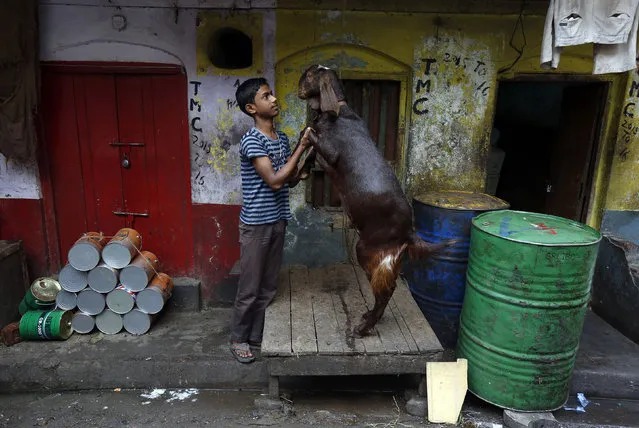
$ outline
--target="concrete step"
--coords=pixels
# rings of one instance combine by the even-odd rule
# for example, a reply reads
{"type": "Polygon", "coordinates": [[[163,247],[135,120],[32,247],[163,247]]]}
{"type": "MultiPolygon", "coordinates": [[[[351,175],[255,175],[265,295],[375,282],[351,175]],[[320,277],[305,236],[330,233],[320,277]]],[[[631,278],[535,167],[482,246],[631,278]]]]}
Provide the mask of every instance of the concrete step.
{"type": "MultiPolygon", "coordinates": [[[[42,342],[24,342],[10,347],[0,346],[0,391],[29,391],[48,390],[52,391],[86,389],[172,387],[219,388],[261,388],[267,385],[266,364],[260,360],[248,365],[238,364],[227,349],[231,308],[213,308],[197,312],[166,311],[158,318],[147,335],[135,336],[125,333],[109,336],[96,333],[89,335],[74,334],[68,341],[42,342]]],[[[639,400],[639,347],[612,328],[592,312],[588,313],[572,380],[571,394],[582,392],[588,397],[639,400]]]]}
{"type": "Polygon", "coordinates": [[[166,309],[170,311],[197,312],[201,310],[201,300],[200,295],[201,281],[196,279],[187,277],[178,277],[173,278],[174,286],[172,297],[166,302],[166,309]]]}
{"type": "Polygon", "coordinates": [[[172,387],[223,388],[261,387],[267,380],[266,368],[263,362],[258,361],[250,365],[243,365],[235,361],[228,350],[230,309],[214,309],[198,312],[165,311],[158,317],[148,333],[139,337],[125,333],[106,335],[95,333],[88,335],[73,334],[67,341],[37,341],[23,342],[11,347],[0,346],[0,392],[49,390],[54,391],[88,389],[172,387]]]}
{"type": "Polygon", "coordinates": [[[587,311],[586,318],[571,384],[571,394],[581,392],[588,396],[608,398],[629,399],[639,400],[639,346],[620,333],[591,311],[587,311]]]}

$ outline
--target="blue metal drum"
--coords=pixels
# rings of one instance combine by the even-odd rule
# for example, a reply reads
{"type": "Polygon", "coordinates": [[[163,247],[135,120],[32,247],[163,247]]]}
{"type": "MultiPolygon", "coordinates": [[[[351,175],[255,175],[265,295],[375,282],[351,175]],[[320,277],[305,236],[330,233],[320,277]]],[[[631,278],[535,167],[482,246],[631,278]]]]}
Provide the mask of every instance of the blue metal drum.
{"type": "Polygon", "coordinates": [[[418,235],[427,242],[435,243],[457,238],[457,243],[432,258],[422,261],[410,261],[404,267],[404,274],[413,297],[444,347],[453,349],[456,344],[461,310],[465,292],[466,274],[469,250],[472,219],[483,212],[508,208],[510,204],[500,199],[486,194],[457,191],[440,191],[421,194],[413,198],[413,211],[418,235]]]}

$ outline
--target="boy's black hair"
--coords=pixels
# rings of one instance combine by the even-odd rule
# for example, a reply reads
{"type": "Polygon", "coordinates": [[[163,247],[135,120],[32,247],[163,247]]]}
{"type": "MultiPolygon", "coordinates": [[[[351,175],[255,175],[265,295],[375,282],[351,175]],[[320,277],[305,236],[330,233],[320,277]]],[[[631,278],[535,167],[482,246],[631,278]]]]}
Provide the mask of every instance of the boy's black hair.
{"type": "Polygon", "coordinates": [[[239,107],[241,111],[248,115],[252,117],[253,116],[246,111],[246,105],[255,102],[255,97],[259,89],[263,85],[268,85],[267,79],[263,78],[252,78],[247,80],[240,84],[236,91],[235,97],[239,107]]]}

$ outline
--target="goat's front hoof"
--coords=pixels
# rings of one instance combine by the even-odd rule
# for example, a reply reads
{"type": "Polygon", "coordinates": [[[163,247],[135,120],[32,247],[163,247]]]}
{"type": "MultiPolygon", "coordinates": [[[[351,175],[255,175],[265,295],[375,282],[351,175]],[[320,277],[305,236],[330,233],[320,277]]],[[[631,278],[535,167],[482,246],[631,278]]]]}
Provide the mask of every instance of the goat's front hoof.
{"type": "Polygon", "coordinates": [[[369,324],[368,320],[363,320],[358,326],[354,328],[353,332],[353,336],[356,337],[360,338],[369,335],[371,328],[369,324]]]}

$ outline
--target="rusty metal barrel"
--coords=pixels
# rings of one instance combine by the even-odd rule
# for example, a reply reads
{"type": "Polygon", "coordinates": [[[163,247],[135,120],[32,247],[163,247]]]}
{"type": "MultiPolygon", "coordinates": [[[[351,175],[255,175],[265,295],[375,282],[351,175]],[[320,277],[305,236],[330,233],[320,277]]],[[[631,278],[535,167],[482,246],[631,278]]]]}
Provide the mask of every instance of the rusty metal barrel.
{"type": "Polygon", "coordinates": [[[414,261],[404,267],[404,274],[413,297],[444,347],[454,348],[457,341],[459,321],[465,289],[466,272],[472,219],[483,212],[508,208],[508,202],[486,194],[458,191],[435,191],[421,194],[414,198],[413,203],[416,230],[419,236],[427,242],[436,243],[456,238],[459,242],[426,261],[414,261]]]}
{"type": "Polygon", "coordinates": [[[482,399],[499,407],[521,411],[550,411],[560,408],[567,401],[570,381],[586,312],[601,234],[588,226],[563,218],[541,214],[505,210],[481,214],[473,219],[465,295],[456,356],[468,359],[468,389],[482,399]]]}

